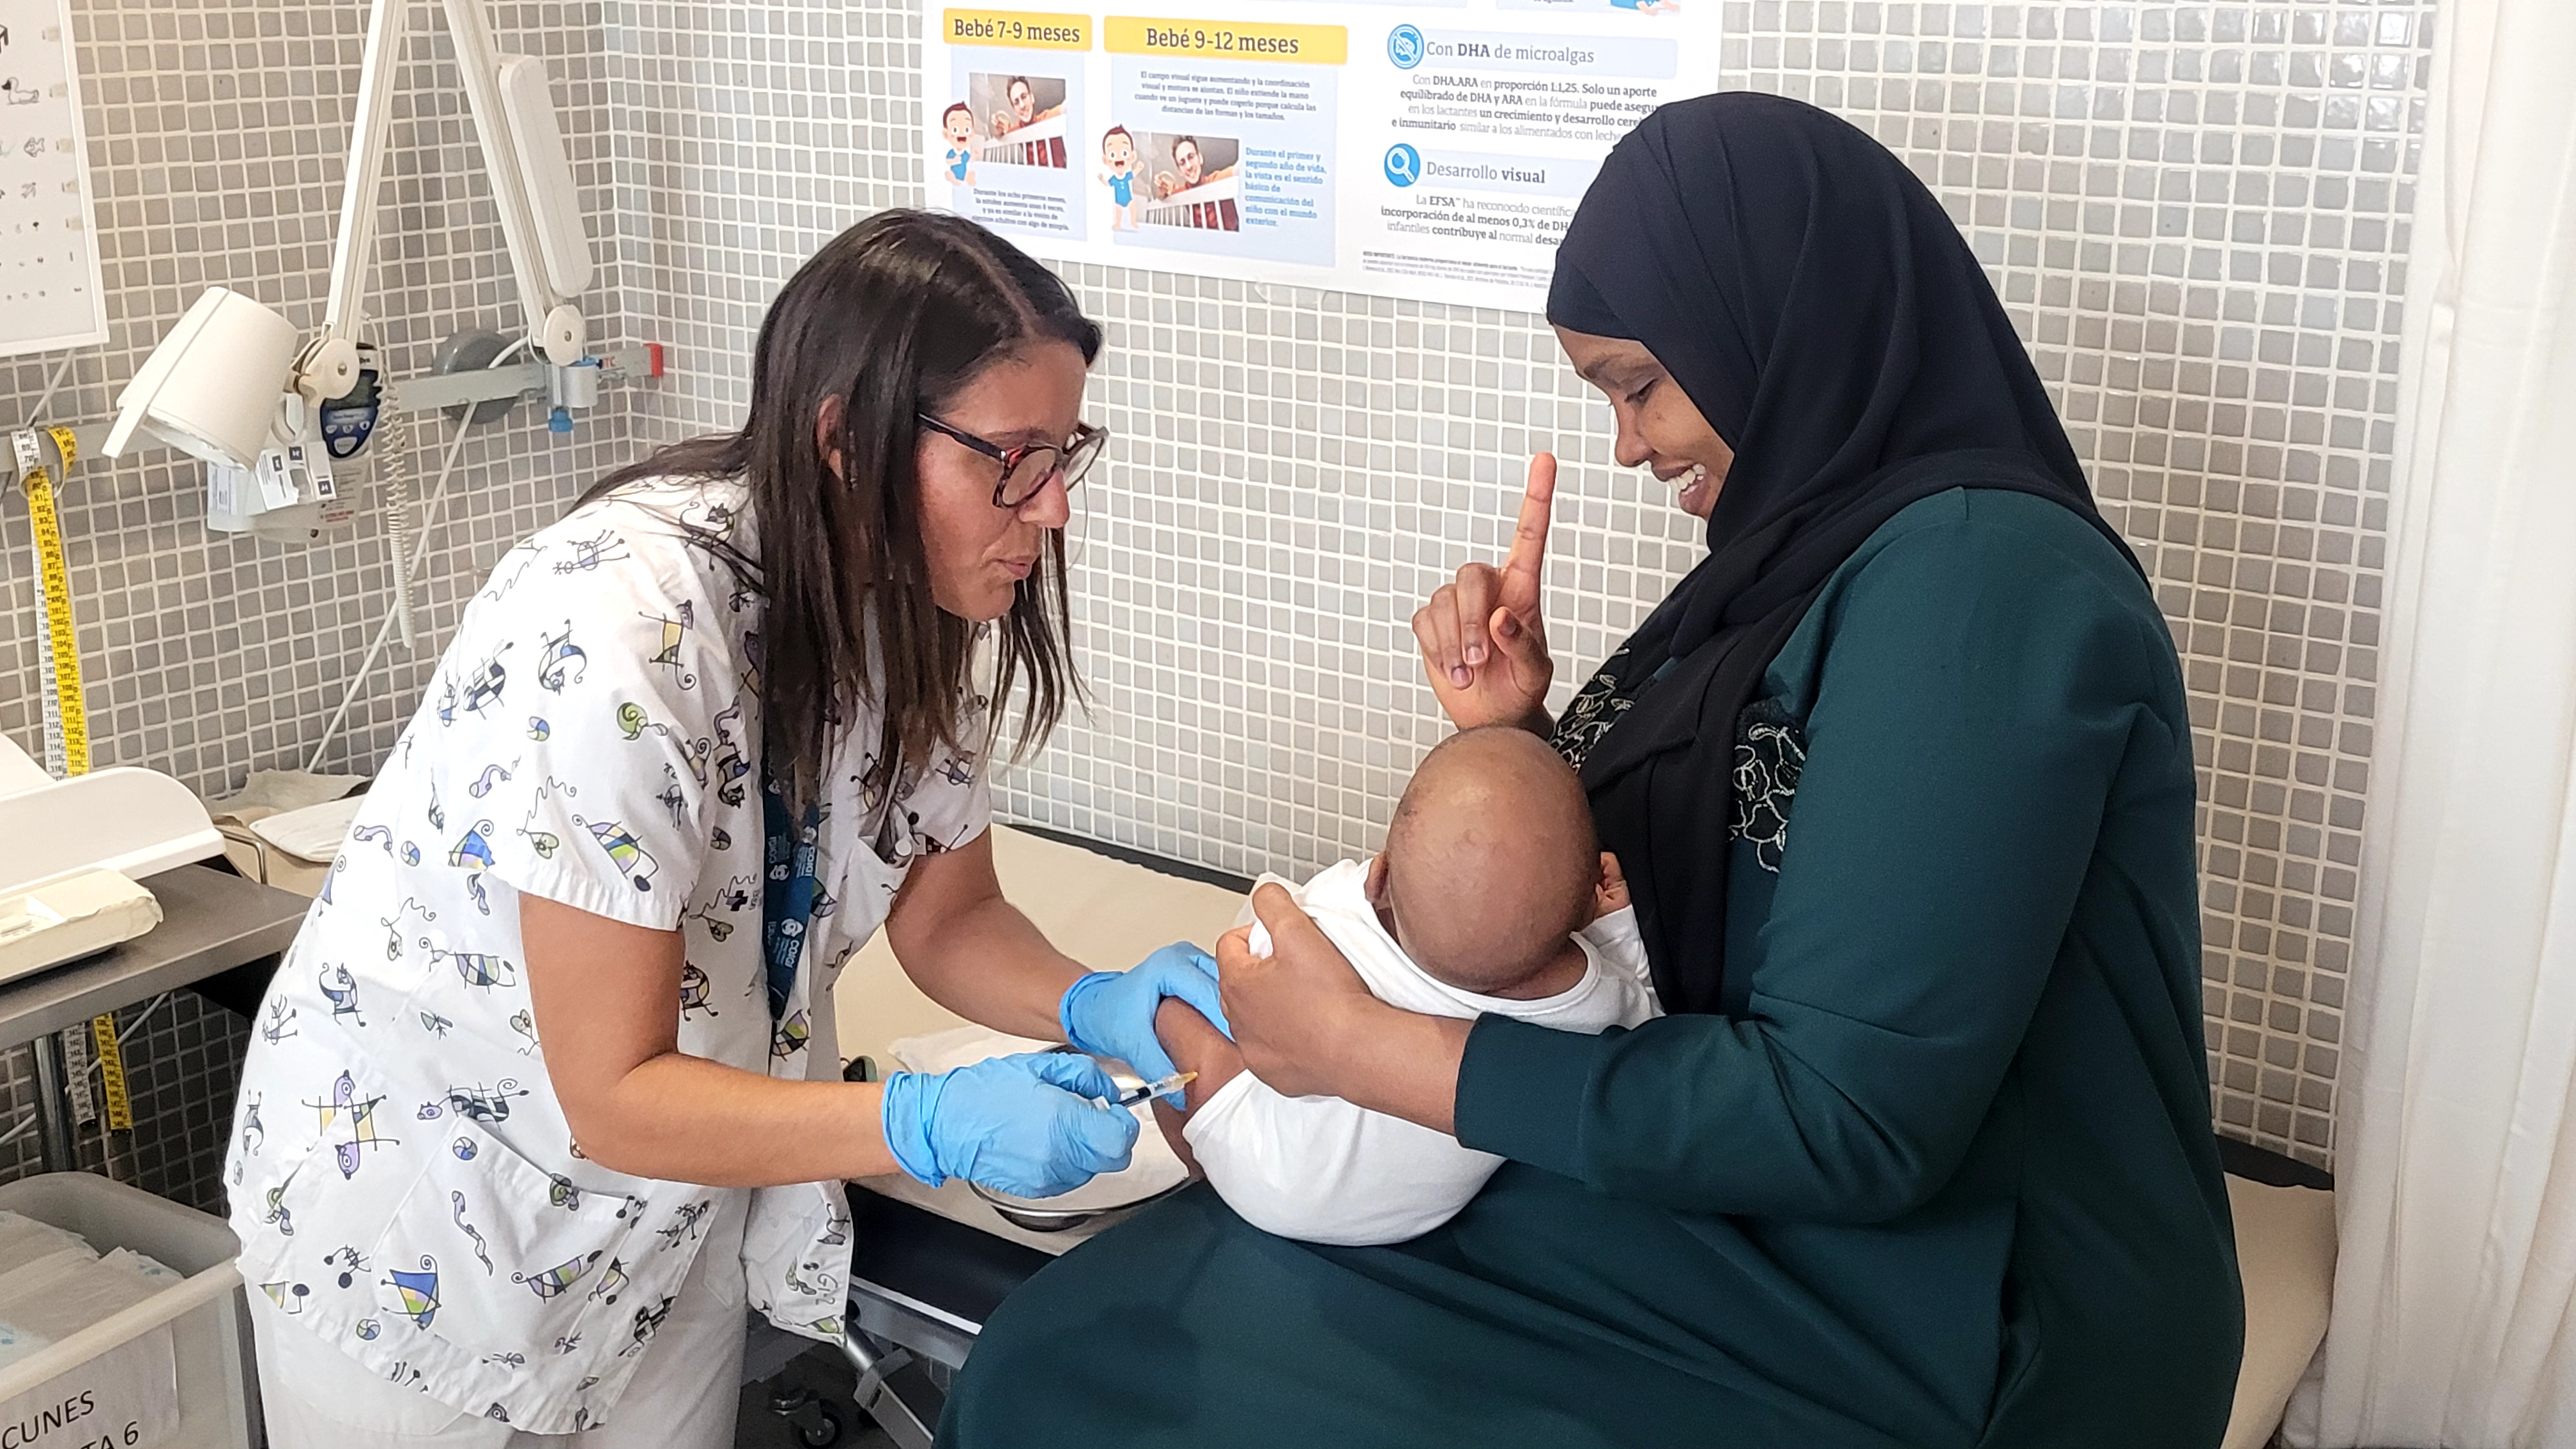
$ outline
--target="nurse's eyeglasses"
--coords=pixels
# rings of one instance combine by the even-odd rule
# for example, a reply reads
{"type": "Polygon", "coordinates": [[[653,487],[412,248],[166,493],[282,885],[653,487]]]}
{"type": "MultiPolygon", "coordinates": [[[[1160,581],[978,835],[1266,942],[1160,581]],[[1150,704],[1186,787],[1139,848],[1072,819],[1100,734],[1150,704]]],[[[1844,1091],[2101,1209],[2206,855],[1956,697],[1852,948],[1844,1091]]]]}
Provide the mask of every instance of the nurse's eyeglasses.
{"type": "Polygon", "coordinates": [[[1108,442],[1109,430],[1089,424],[1078,424],[1072,437],[1061,445],[1037,444],[1006,448],[954,427],[924,412],[916,415],[919,424],[1001,465],[992,500],[995,507],[1009,511],[1021,510],[1060,471],[1067,491],[1078,484],[1108,442]]]}

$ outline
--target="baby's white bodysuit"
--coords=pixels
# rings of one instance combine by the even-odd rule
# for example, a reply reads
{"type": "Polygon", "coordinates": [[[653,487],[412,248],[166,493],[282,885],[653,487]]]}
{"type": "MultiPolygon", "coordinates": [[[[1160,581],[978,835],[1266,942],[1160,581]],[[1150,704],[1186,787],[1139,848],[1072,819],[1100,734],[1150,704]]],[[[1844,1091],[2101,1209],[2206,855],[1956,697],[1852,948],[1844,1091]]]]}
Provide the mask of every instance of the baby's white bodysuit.
{"type": "MultiPolygon", "coordinates": [[[[1280,1236],[1333,1245],[1376,1245],[1410,1240],[1450,1219],[1470,1201],[1504,1159],[1464,1147],[1454,1137],[1332,1097],[1284,1097],[1245,1072],[1226,1084],[1188,1118],[1183,1134],[1214,1188],[1245,1221],[1280,1236]]],[[[1287,888],[1381,999],[1410,1011],[1467,1020],[1491,1012],[1573,1032],[1597,1033],[1611,1026],[1631,1027],[1660,1014],[1648,979],[1643,944],[1632,909],[1607,915],[1575,936],[1589,963],[1584,977],[1568,991],[1543,999],[1511,1000],[1479,995],[1441,982],[1411,962],[1381,924],[1365,893],[1366,862],[1344,861],[1319,873],[1302,887],[1270,875],[1262,878],[1287,888]]],[[[1261,956],[1271,950],[1266,934],[1255,922],[1251,946],[1261,956]]],[[[1252,922],[1248,903],[1238,924],[1252,922]]]]}

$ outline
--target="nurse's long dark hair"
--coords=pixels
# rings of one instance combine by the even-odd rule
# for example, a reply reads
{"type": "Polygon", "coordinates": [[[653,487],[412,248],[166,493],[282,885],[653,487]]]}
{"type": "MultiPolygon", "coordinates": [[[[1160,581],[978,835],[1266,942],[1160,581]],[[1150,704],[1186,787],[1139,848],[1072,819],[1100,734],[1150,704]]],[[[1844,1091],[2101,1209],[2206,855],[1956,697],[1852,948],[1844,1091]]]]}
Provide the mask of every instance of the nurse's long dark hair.
{"type": "Polygon", "coordinates": [[[812,800],[834,725],[859,701],[881,709],[884,722],[871,784],[881,785],[941,747],[983,751],[1016,685],[1028,691],[1014,752],[1042,743],[1080,688],[1067,660],[1069,625],[1063,532],[1051,530],[1038,567],[1018,584],[1012,609],[999,622],[995,693],[989,713],[975,717],[970,696],[976,626],[937,607],[919,529],[916,414],[938,412],[985,367],[1036,341],[1064,341],[1094,361],[1103,337],[1061,280],[1008,242],[970,221],[948,215],[889,209],[843,232],[797,270],[771,304],[756,344],[749,409],[739,431],[685,440],[607,477],[583,501],[632,482],[667,477],[744,477],[761,556],[727,560],[767,600],[759,662],[767,749],[799,801],[812,800]],[[845,466],[836,480],[816,436],[827,399],[842,400],[836,441],[845,466]],[[873,611],[882,673],[871,695],[866,618],[873,611]]]}

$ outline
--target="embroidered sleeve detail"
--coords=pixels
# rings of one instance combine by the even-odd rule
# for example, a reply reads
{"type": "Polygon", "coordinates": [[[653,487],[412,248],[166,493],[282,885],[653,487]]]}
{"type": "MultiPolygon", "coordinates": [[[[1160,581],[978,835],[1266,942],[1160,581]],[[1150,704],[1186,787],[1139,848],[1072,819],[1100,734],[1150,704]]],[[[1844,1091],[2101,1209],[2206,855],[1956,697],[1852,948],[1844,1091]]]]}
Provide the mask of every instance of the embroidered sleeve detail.
{"type": "Polygon", "coordinates": [[[1789,817],[1807,753],[1800,725],[1776,700],[1762,700],[1747,707],[1740,717],[1734,757],[1734,814],[1730,830],[1731,838],[1752,844],[1759,866],[1777,875],[1785,851],[1789,817]]]}
{"type": "Polygon", "coordinates": [[[1624,648],[1612,656],[1576,694],[1558,720],[1549,743],[1573,767],[1580,770],[1592,750],[1634,702],[1633,695],[1622,693],[1618,683],[1628,653],[1624,648]]]}

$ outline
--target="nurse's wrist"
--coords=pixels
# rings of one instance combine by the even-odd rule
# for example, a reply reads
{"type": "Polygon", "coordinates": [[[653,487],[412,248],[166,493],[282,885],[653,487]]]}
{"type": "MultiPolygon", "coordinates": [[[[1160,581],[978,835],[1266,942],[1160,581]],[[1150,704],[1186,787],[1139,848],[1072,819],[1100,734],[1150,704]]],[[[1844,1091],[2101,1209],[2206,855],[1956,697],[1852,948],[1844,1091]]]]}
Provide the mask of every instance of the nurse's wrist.
{"type": "Polygon", "coordinates": [[[884,1141],[899,1170],[932,1188],[942,1185],[947,1177],[940,1169],[930,1135],[931,1120],[936,1108],[943,1080],[938,1075],[896,1071],[884,1082],[880,1120],[884,1141]]]}

